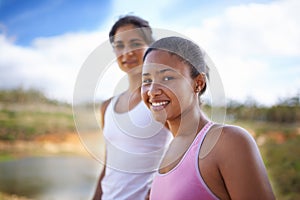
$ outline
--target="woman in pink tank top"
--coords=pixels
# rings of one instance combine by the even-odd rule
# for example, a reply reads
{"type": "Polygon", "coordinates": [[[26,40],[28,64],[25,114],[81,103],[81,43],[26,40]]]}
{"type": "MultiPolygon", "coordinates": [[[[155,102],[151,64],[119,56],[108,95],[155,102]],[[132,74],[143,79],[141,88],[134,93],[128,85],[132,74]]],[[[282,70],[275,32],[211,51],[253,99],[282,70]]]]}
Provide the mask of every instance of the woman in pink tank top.
{"type": "Polygon", "coordinates": [[[189,40],[178,37],[167,37],[153,42],[145,53],[142,77],[142,96],[144,101],[156,120],[168,124],[174,136],[174,139],[164,157],[158,173],[154,179],[151,190],[150,199],[157,200],[202,199],[206,200],[215,199],[261,200],[275,199],[259,150],[253,138],[247,131],[240,127],[213,123],[203,113],[200,106],[199,97],[206,91],[208,76],[208,67],[205,61],[205,54],[196,44],[189,40]]]}

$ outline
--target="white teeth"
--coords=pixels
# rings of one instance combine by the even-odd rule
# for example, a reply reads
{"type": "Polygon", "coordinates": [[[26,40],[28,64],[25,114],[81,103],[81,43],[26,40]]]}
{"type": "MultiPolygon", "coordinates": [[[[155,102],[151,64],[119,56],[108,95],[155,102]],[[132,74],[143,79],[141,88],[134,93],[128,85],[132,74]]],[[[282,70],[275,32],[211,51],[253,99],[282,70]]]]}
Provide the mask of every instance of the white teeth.
{"type": "Polygon", "coordinates": [[[165,101],[163,102],[154,102],[153,101],[152,106],[160,106],[165,105],[169,102],[165,101]]]}

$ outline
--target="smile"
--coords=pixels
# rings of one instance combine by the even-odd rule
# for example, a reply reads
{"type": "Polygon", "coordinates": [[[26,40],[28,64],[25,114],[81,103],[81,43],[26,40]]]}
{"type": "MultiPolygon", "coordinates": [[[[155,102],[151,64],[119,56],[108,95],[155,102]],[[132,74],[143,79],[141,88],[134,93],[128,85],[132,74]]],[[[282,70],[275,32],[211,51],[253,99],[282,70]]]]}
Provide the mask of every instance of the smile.
{"type": "Polygon", "coordinates": [[[159,102],[150,102],[152,110],[157,111],[161,110],[165,108],[168,103],[169,105],[169,101],[161,101],[159,102]]]}

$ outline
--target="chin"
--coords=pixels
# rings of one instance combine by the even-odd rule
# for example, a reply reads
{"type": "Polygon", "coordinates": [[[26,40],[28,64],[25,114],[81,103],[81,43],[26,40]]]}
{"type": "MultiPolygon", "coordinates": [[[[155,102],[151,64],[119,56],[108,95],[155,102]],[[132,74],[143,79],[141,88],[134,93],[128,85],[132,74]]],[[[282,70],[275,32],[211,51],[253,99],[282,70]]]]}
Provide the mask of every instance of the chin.
{"type": "Polygon", "coordinates": [[[154,112],[156,113],[152,113],[154,119],[159,122],[163,124],[165,124],[167,120],[167,117],[166,112],[158,112],[160,113],[154,112]]]}

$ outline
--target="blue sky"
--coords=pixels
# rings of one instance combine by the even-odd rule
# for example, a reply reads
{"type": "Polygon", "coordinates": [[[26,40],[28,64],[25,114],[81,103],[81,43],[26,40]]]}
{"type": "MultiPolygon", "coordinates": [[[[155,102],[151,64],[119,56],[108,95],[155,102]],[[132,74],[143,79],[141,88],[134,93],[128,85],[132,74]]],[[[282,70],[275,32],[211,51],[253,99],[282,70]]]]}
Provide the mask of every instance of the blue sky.
{"type": "Polygon", "coordinates": [[[0,0],[0,17],[2,25],[4,25],[5,29],[7,35],[15,38],[16,44],[23,45],[30,45],[31,41],[37,37],[49,37],[65,33],[65,32],[92,31],[101,26],[107,18],[112,9],[109,1],[102,0],[85,2],[80,0],[25,0],[27,1],[19,0],[0,0]]]}
{"type": "MultiPolygon", "coordinates": [[[[38,37],[50,37],[68,32],[91,31],[102,27],[109,18],[113,10],[113,1],[101,0],[90,0],[85,2],[81,0],[29,0],[25,1],[21,0],[0,0],[0,16],[2,27],[2,32],[4,32],[15,40],[14,42],[19,45],[30,45],[31,41],[38,37]]],[[[238,5],[242,3],[265,2],[269,2],[271,1],[261,0],[253,1],[249,0],[213,1],[197,0],[185,1],[181,0],[168,4],[168,5],[161,14],[161,22],[169,22],[172,20],[181,21],[182,16],[189,14],[191,11],[196,12],[199,17],[204,17],[214,15],[223,10],[227,6],[238,5]]],[[[140,3],[134,3],[136,8],[131,9],[131,4],[125,5],[127,0],[125,0],[120,10],[124,10],[123,14],[132,12],[137,14],[140,13],[138,7],[143,5],[140,3]]],[[[193,25],[194,21],[193,19],[187,20],[183,18],[182,23],[185,25],[193,25]]],[[[153,5],[159,6],[155,0],[153,5]]]]}
{"type": "MultiPolygon", "coordinates": [[[[76,0],[0,0],[0,89],[20,87],[29,88],[36,88],[44,91],[49,97],[72,102],[73,91],[77,76],[84,62],[95,48],[107,40],[110,27],[120,15],[131,13],[138,15],[148,20],[153,28],[165,29],[174,31],[192,38],[206,51],[215,64],[222,79],[226,96],[229,99],[244,101],[251,96],[262,104],[271,105],[286,96],[292,96],[300,93],[300,16],[299,12],[300,4],[297,0],[268,1],[264,0],[201,1],[171,0],[140,1],[130,0],[115,0],[111,1],[101,0],[80,1],[76,0]]],[[[101,90],[100,98],[106,98],[112,95],[112,90],[107,83],[101,90]]]]}

